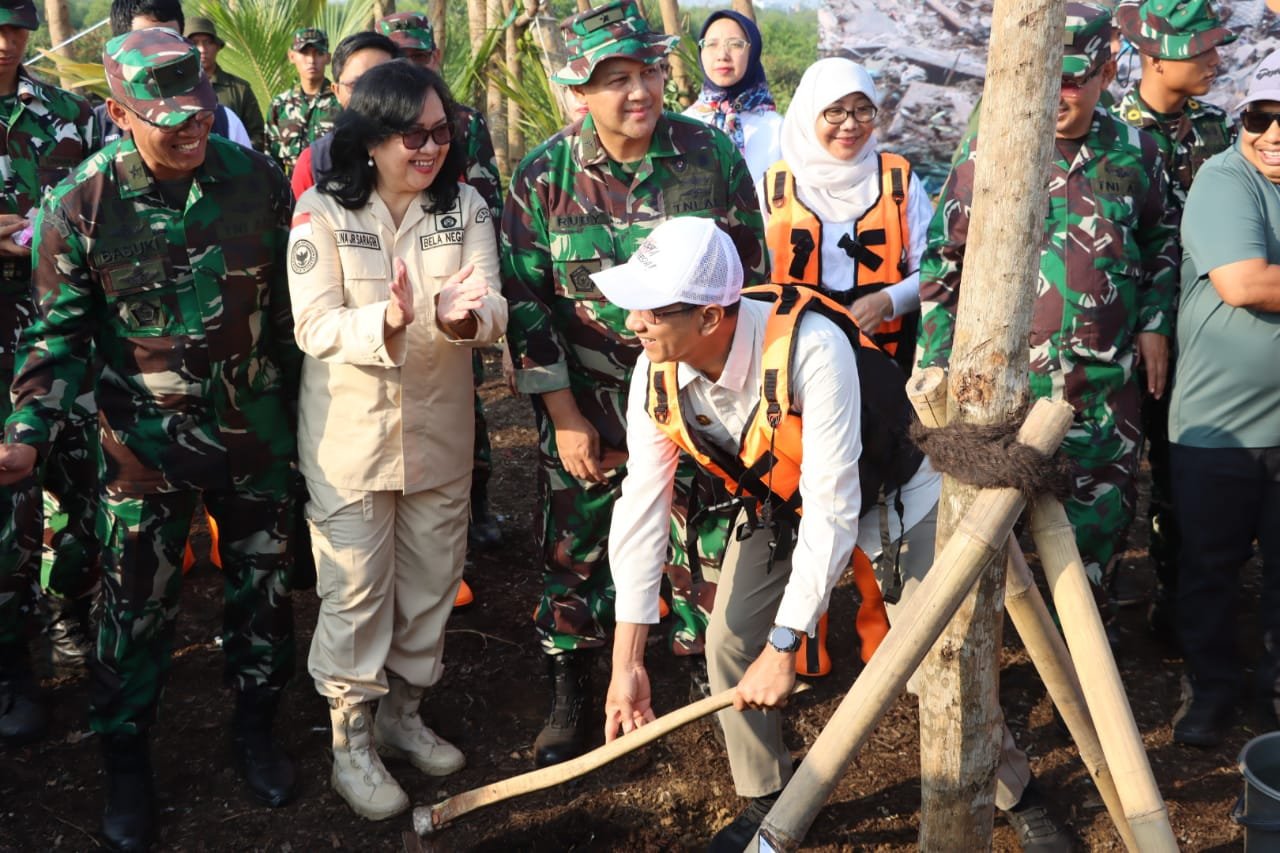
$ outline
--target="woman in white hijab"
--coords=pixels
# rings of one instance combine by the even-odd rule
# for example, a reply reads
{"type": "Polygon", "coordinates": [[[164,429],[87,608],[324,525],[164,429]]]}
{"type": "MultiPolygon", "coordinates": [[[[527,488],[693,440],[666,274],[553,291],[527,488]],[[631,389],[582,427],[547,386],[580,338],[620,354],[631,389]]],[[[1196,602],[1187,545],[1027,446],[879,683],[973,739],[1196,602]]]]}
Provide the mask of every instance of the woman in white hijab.
{"type": "Polygon", "coordinates": [[[850,308],[862,329],[888,351],[909,374],[919,313],[918,268],[933,210],[927,194],[905,158],[879,150],[875,130],[880,100],[870,75],[858,64],[843,58],[826,58],[811,65],[803,75],[783,122],[781,138],[782,161],[770,168],[760,189],[774,282],[816,286],[850,308]]]}

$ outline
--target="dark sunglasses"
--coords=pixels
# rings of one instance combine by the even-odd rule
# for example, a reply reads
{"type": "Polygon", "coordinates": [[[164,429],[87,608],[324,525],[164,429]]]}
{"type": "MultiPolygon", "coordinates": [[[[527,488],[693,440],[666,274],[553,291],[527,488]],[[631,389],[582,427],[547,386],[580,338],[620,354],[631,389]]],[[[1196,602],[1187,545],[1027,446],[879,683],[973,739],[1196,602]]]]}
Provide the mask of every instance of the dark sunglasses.
{"type": "Polygon", "coordinates": [[[1080,87],[1086,84],[1103,71],[1104,63],[1099,63],[1082,75],[1076,76],[1062,75],[1062,87],[1080,87]]]}
{"type": "Polygon", "coordinates": [[[1267,132],[1274,122],[1280,122],[1280,113],[1252,110],[1241,112],[1241,124],[1246,131],[1252,134],[1261,134],[1267,132]]]}
{"type": "Polygon", "coordinates": [[[416,126],[400,134],[403,146],[409,150],[418,150],[423,146],[428,138],[432,139],[439,147],[449,144],[453,137],[452,123],[445,123],[429,129],[416,126]]]}

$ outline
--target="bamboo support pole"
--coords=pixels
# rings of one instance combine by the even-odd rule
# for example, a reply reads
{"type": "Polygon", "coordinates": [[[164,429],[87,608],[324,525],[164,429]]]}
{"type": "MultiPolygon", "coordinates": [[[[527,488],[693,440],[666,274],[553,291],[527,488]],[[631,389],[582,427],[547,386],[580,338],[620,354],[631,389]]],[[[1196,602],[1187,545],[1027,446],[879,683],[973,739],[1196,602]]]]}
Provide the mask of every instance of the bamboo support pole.
{"type": "MultiPolygon", "coordinates": [[[[674,51],[668,55],[672,76],[682,105],[687,106],[691,102],[690,95],[690,79],[682,57],[674,51]]],[[[677,35],[681,33],[678,4],[677,0],[660,0],[660,6],[663,23],[663,30],[668,34],[677,35]]]]}
{"type": "Polygon", "coordinates": [[[1054,704],[1060,712],[1083,763],[1093,779],[1116,829],[1127,850],[1136,853],[1141,850],[1131,830],[1118,789],[1107,762],[1094,721],[1089,714],[1076,669],[1066,645],[1055,625],[1015,538],[1011,536],[1008,543],[1009,555],[1006,583],[1006,609],[1054,704]]]}
{"type": "MultiPolygon", "coordinates": [[[[689,723],[733,705],[735,688],[730,688],[673,711],[613,741],[568,761],[522,774],[456,795],[431,806],[421,806],[414,809],[412,817],[415,831],[420,836],[432,835],[449,823],[470,812],[508,799],[548,788],[584,775],[652,742],[689,723]]],[[[798,682],[792,690],[792,697],[812,688],[807,683],[798,682]]]]}
{"type": "MultiPolygon", "coordinates": [[[[987,564],[1005,550],[1007,539],[1025,501],[1014,489],[980,490],[968,513],[961,520],[907,606],[910,612],[897,621],[818,737],[761,826],[759,843],[747,849],[755,850],[766,841],[776,850],[790,851],[798,849],[813,820],[873,728],[904,689],[907,682],[943,631],[987,564]]],[[[1042,400],[1034,406],[1018,434],[1020,441],[1044,453],[1054,453],[1069,427],[1073,413],[1069,404],[1042,400]]]]}
{"type": "MultiPolygon", "coordinates": [[[[1073,662],[1040,594],[1015,538],[1011,536],[1008,543],[1009,558],[1005,597],[1006,608],[1053,702],[1059,710],[1086,767],[1093,778],[1126,849],[1135,853],[1138,849],[1127,820],[1119,794],[1106,762],[1096,730],[1088,712],[1073,662]]],[[[913,376],[907,386],[908,397],[923,425],[930,428],[938,428],[946,423],[946,373],[940,368],[929,368],[913,376]]]]}
{"type": "Polygon", "coordinates": [[[1051,498],[1040,498],[1032,505],[1031,532],[1047,578],[1067,644],[1080,669],[1080,679],[1091,716],[1098,724],[1099,737],[1136,843],[1143,853],[1178,850],[1166,808],[1157,786],[1097,609],[1075,541],[1075,533],[1060,502],[1051,498]]]}

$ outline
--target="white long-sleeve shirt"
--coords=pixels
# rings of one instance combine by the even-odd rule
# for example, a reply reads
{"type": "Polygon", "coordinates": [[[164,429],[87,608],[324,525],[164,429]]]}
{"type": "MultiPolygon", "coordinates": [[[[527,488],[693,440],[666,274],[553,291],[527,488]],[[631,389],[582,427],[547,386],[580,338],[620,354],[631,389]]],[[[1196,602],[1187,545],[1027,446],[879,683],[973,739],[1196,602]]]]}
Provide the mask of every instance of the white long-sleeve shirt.
{"type": "MultiPolygon", "coordinates": [[[[801,320],[791,374],[792,402],[803,418],[800,488],[804,508],[791,561],[791,572],[774,622],[810,634],[827,607],[831,591],[849,562],[857,537],[861,496],[858,467],[862,446],[860,427],[860,390],[855,356],[843,332],[825,318],[812,313],[801,320]]],[[[630,386],[627,418],[628,472],[613,514],[610,536],[610,560],[616,591],[616,618],[621,622],[654,623],[658,622],[658,590],[666,551],[673,478],[680,449],[656,428],[645,410],[649,362],[641,354],[630,386]]],[[[710,425],[702,429],[708,438],[736,456],[738,439],[759,397],[761,362],[765,324],[772,306],[759,301],[743,298],[731,350],[717,382],[682,363],[677,370],[681,404],[691,425],[710,419],[710,425]]]]}

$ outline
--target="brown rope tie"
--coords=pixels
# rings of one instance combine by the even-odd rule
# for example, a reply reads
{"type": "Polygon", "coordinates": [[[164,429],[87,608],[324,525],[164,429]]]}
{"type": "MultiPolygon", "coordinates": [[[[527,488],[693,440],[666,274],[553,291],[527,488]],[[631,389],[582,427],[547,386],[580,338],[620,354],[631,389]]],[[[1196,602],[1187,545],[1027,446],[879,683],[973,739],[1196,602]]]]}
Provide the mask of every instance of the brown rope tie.
{"type": "Polygon", "coordinates": [[[1014,488],[1021,492],[1029,501],[1046,494],[1065,500],[1071,493],[1071,474],[1069,462],[1060,455],[1047,456],[1017,441],[1017,433],[1021,425],[1021,417],[1015,417],[1003,423],[982,425],[956,422],[939,428],[928,428],[917,422],[911,427],[911,439],[929,458],[933,468],[965,484],[981,488],[1014,488]]]}

